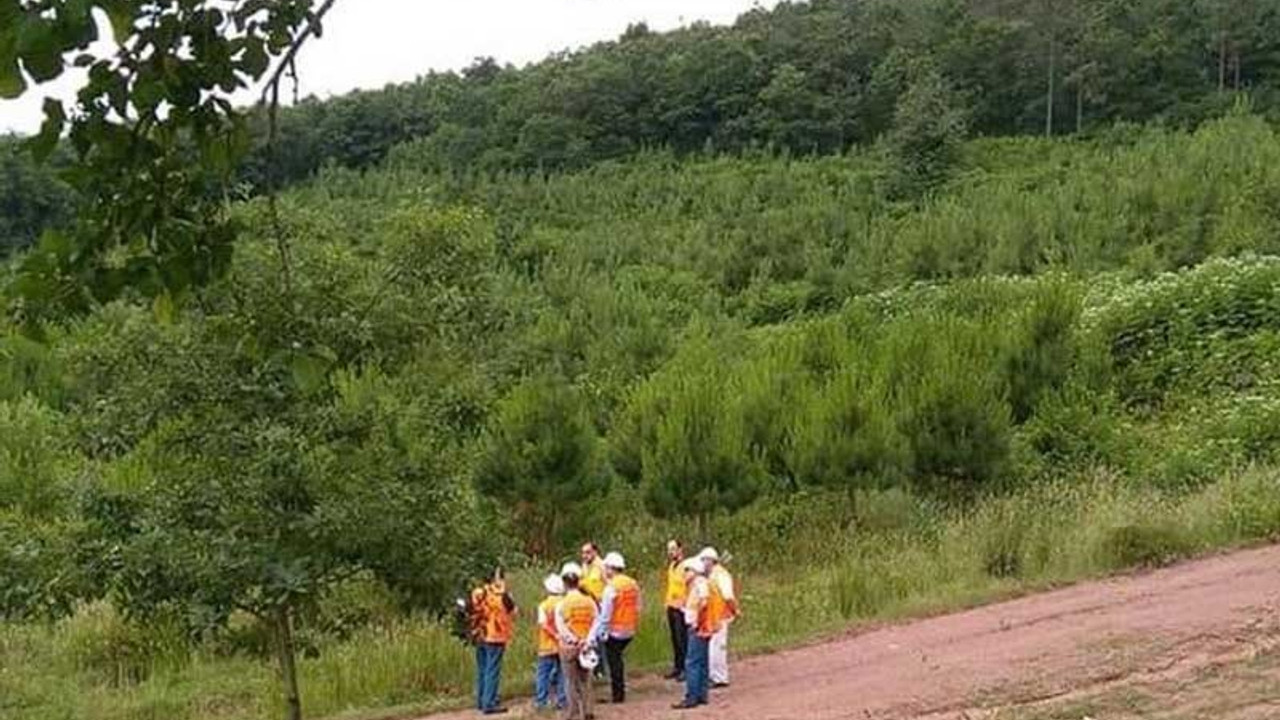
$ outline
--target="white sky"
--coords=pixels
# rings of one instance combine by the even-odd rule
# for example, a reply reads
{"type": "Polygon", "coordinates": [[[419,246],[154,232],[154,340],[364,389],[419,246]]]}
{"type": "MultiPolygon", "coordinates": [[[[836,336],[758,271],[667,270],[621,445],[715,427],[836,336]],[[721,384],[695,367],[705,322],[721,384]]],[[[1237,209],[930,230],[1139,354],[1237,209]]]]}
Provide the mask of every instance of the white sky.
{"type": "MultiPolygon", "coordinates": [[[[379,88],[387,84],[411,80],[431,70],[461,69],[480,56],[492,56],[502,63],[526,64],[552,53],[618,37],[631,22],[646,21],[653,30],[672,29],[701,19],[720,24],[732,22],[738,15],[756,6],[772,7],[778,0],[444,0],[339,0],[326,20],[324,37],[307,45],[299,59],[300,93],[324,97],[358,88],[379,88]]],[[[56,82],[30,89],[20,99],[0,102],[0,131],[34,132],[40,126],[42,98],[48,95],[70,99],[79,80],[69,75],[56,82]]]]}

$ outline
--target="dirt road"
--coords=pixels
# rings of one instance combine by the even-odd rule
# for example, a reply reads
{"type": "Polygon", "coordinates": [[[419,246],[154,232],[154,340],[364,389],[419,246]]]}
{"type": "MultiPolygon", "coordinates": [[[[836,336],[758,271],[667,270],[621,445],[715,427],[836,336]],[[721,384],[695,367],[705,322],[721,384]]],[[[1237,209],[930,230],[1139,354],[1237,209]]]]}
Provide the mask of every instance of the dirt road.
{"type": "Polygon", "coordinates": [[[1088,717],[1090,707],[1110,707],[1103,717],[1280,718],[1280,662],[1261,663],[1280,656],[1280,547],[1268,547],[1185,564],[1144,575],[1086,584],[956,614],[876,630],[819,645],[735,662],[732,688],[714,693],[710,707],[682,714],[669,708],[679,695],[679,687],[650,678],[639,683],[633,701],[624,706],[598,705],[599,720],[643,720],[680,717],[755,720],[807,718],[818,720],[977,720],[981,718],[1088,717]],[[1168,712],[1141,712],[1135,701],[1114,706],[1092,701],[1105,697],[1139,697],[1145,692],[1160,696],[1168,712]],[[1251,689],[1233,685],[1224,669],[1251,667],[1251,689]],[[1213,678],[1221,705],[1196,688],[1205,678],[1213,678]]]}

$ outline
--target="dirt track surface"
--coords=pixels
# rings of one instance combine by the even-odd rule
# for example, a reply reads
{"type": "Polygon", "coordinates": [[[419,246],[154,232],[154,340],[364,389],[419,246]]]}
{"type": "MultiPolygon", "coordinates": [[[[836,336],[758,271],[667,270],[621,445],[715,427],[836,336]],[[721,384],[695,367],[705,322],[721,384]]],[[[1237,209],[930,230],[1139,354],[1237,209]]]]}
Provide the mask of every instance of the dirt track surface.
{"type": "MultiPolygon", "coordinates": [[[[643,720],[680,717],[734,720],[777,720],[794,718],[880,720],[972,720],[1031,716],[1084,699],[1144,687],[1163,687],[1193,699],[1196,682],[1220,669],[1275,654],[1280,647],[1280,547],[1268,547],[1194,562],[1146,574],[1086,584],[955,614],[875,630],[822,644],[733,662],[733,687],[713,693],[711,706],[683,714],[669,708],[681,693],[678,685],[642,678],[626,706],[597,705],[598,720],[643,720]]],[[[1263,694],[1255,701],[1232,697],[1232,713],[1184,708],[1162,717],[1280,718],[1280,698],[1263,694]]],[[[1239,696],[1229,684],[1215,692],[1239,696]]],[[[476,713],[461,713],[443,717],[475,717],[476,713]]]]}

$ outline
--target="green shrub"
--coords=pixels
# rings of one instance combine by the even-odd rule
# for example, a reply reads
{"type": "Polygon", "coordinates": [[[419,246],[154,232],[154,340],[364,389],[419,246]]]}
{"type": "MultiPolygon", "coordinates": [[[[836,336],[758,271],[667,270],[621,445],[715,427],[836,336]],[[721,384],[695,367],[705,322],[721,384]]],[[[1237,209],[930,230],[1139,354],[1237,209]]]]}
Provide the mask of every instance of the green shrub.
{"type": "Polygon", "coordinates": [[[1160,519],[1121,525],[1110,529],[1105,535],[1100,550],[1111,568],[1118,569],[1134,567],[1160,567],[1187,556],[1194,550],[1194,546],[1185,529],[1169,519],[1160,519]]]}

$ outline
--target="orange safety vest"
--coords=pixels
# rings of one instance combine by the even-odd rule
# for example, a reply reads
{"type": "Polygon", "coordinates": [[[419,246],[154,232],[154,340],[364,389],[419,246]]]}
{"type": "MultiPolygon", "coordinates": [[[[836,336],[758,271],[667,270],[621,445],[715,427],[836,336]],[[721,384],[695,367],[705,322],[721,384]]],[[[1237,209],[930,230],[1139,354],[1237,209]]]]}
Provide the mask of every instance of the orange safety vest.
{"type": "Polygon", "coordinates": [[[665,601],[667,608],[683,608],[687,595],[687,590],[680,562],[669,563],[666,571],[665,590],[665,601]]]}
{"type": "Polygon", "coordinates": [[[737,592],[736,581],[723,566],[717,565],[710,575],[709,580],[711,585],[715,591],[712,597],[717,597],[719,605],[718,610],[721,620],[732,620],[735,616],[734,606],[724,596],[720,590],[720,582],[722,578],[727,580],[734,593],[734,603],[737,602],[737,592]]]}
{"type": "Polygon", "coordinates": [[[581,580],[580,587],[581,591],[597,602],[601,601],[606,582],[604,576],[604,569],[603,562],[600,558],[596,558],[585,570],[585,575],[581,580]]]}
{"type": "Polygon", "coordinates": [[[562,598],[561,596],[549,596],[540,603],[539,611],[542,621],[538,626],[536,633],[537,645],[537,655],[541,657],[558,654],[558,642],[555,621],[555,611],[562,598]]]}
{"type": "MultiPolygon", "coordinates": [[[[716,613],[717,601],[722,608],[723,602],[719,592],[710,581],[702,577],[697,577],[691,583],[696,584],[700,581],[706,585],[708,595],[706,600],[701,603],[697,610],[697,617],[693,629],[700,638],[711,638],[718,629],[720,617],[716,613]]],[[[696,597],[691,586],[688,602],[692,602],[696,597]]]]}
{"type": "Polygon", "coordinates": [[[634,635],[638,629],[640,605],[640,589],[638,583],[627,575],[617,574],[609,582],[615,591],[609,632],[634,635]]]}
{"type": "Polygon", "coordinates": [[[505,584],[499,583],[492,583],[483,588],[478,588],[473,594],[473,603],[480,616],[481,641],[485,643],[505,645],[511,641],[514,623],[504,604],[505,584]]]}
{"type": "Polygon", "coordinates": [[[562,614],[570,632],[581,642],[587,639],[597,616],[597,607],[594,601],[579,590],[569,592],[559,604],[558,611],[562,614]]]}

